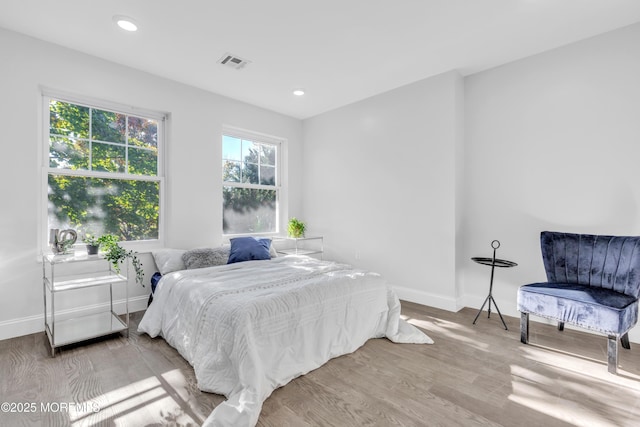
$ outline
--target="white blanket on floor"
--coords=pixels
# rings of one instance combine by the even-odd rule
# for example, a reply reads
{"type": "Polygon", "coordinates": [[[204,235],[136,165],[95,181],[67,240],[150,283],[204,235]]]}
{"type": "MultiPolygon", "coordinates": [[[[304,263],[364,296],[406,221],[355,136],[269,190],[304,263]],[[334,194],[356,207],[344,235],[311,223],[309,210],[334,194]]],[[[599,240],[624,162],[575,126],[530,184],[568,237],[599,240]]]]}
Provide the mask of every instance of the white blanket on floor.
{"type": "Polygon", "coordinates": [[[396,295],[379,275],[355,269],[346,265],[297,256],[286,256],[267,261],[252,261],[222,266],[174,272],[162,278],[151,305],[139,325],[139,330],[153,337],[160,335],[192,365],[201,390],[225,395],[228,400],[217,406],[205,422],[205,426],[255,426],[265,399],[277,388],[297,377],[319,367],[332,358],[355,351],[370,338],[386,337],[396,343],[433,343],[429,337],[400,318],[400,304],[396,295]]]}

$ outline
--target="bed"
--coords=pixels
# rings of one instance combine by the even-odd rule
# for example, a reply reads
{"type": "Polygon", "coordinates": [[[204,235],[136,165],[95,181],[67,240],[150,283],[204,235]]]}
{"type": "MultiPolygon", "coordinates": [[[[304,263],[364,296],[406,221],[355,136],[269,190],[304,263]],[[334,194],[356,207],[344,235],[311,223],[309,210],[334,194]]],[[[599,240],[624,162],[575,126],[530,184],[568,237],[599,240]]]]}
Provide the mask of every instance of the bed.
{"type": "Polygon", "coordinates": [[[292,255],[264,260],[252,260],[208,267],[179,270],[163,275],[154,294],[154,298],[139,325],[139,330],[153,337],[161,336],[192,365],[200,390],[224,395],[228,399],[216,407],[205,422],[204,426],[255,426],[265,399],[277,388],[297,377],[319,367],[332,358],[355,351],[369,339],[385,337],[396,343],[433,343],[428,336],[400,318],[400,304],[398,298],[381,276],[343,264],[319,260],[309,257],[292,255]]]}

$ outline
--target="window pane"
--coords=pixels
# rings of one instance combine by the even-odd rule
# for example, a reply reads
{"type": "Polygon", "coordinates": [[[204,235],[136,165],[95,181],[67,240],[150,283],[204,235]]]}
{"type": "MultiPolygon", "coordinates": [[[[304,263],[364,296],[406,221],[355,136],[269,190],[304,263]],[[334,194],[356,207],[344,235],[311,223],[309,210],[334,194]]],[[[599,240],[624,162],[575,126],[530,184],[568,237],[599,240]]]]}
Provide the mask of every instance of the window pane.
{"type": "Polygon", "coordinates": [[[273,166],[261,166],[260,169],[260,184],[267,185],[275,185],[275,167],[273,166]]]}
{"type": "Polygon", "coordinates": [[[157,151],[154,151],[146,149],[141,149],[130,147],[128,151],[129,169],[127,173],[139,175],[146,175],[150,176],[157,175],[157,151]]]}
{"type": "Polygon", "coordinates": [[[58,137],[50,137],[49,152],[49,166],[52,168],[75,169],[88,169],[89,150],[87,141],[81,141],[73,139],[58,137]]]}
{"type": "Polygon", "coordinates": [[[252,141],[242,140],[242,160],[245,162],[258,163],[259,159],[259,148],[258,144],[254,144],[252,141]]]}
{"type": "Polygon", "coordinates": [[[128,129],[129,145],[132,145],[149,148],[157,148],[158,126],[157,121],[143,118],[128,116],[128,129]]]}
{"type": "Polygon", "coordinates": [[[242,172],[242,182],[257,184],[259,183],[259,169],[257,164],[251,163],[245,163],[242,172]]]}
{"type": "Polygon", "coordinates": [[[48,104],[49,113],[49,167],[57,170],[68,169],[87,176],[62,176],[51,174],[47,176],[48,188],[48,219],[50,227],[76,229],[81,233],[101,234],[110,233],[118,235],[121,240],[135,240],[158,239],[159,197],[160,185],[158,181],[144,181],[96,178],[94,172],[127,173],[137,175],[158,176],[158,164],[159,128],[158,121],[51,99],[48,104]]]}
{"type": "Polygon", "coordinates": [[[50,135],[56,135],[65,136],[89,139],[89,108],[68,103],[52,100],[49,104],[50,126],[50,135]]]}
{"type": "Polygon", "coordinates": [[[236,162],[225,160],[223,160],[223,181],[230,182],[240,182],[241,178],[241,165],[240,161],[236,162]]]}
{"type": "Polygon", "coordinates": [[[102,171],[124,173],[126,172],[126,158],[125,160],[126,147],[122,146],[98,143],[94,142],[92,145],[92,169],[98,171],[102,171]]]}
{"type": "Polygon", "coordinates": [[[268,232],[275,232],[277,229],[276,206],[277,190],[264,190],[237,188],[225,186],[223,189],[223,230],[225,234],[234,234],[268,232]]]}
{"type": "Polygon", "coordinates": [[[278,145],[260,142],[259,136],[255,140],[250,136],[246,139],[222,135],[223,182],[236,182],[234,186],[223,186],[223,234],[237,234],[268,233],[277,232],[278,228],[277,208],[279,191],[276,185],[277,175],[278,145]],[[267,185],[274,189],[264,189],[248,188],[257,185],[267,185]]]}
{"type": "Polygon", "coordinates": [[[120,143],[125,144],[125,128],[126,116],[122,114],[101,110],[93,109],[91,114],[92,130],[92,139],[102,141],[120,143]]]}
{"type": "Polygon", "coordinates": [[[260,160],[262,165],[270,165],[275,166],[276,151],[276,147],[271,145],[264,144],[260,146],[261,150],[261,160],[260,160]]]}
{"type": "Polygon", "coordinates": [[[159,208],[159,182],[124,180],[48,175],[48,227],[64,229],[69,228],[75,229],[79,235],[86,234],[98,235],[107,233],[114,234],[122,240],[145,240],[158,238],[159,208]]]}
{"type": "Polygon", "coordinates": [[[225,160],[231,160],[240,161],[242,160],[241,151],[241,140],[237,138],[231,137],[223,134],[223,145],[222,158],[225,160]]]}

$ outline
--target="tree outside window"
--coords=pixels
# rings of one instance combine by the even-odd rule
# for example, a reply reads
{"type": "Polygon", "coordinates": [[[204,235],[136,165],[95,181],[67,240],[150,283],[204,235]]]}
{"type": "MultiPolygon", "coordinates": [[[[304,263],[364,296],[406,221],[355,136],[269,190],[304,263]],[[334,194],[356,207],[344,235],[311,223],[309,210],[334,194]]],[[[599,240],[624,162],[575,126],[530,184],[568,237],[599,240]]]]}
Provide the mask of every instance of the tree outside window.
{"type": "Polygon", "coordinates": [[[278,175],[278,144],[262,142],[255,139],[244,138],[225,134],[222,138],[223,212],[223,234],[239,234],[274,233],[278,231],[278,206],[280,186],[278,175]]]}
{"type": "Polygon", "coordinates": [[[49,99],[49,125],[47,179],[48,193],[47,198],[48,228],[73,228],[81,234],[113,234],[125,241],[150,240],[159,239],[160,191],[160,178],[158,174],[159,123],[157,119],[146,118],[77,104],[55,99],[49,99]]]}

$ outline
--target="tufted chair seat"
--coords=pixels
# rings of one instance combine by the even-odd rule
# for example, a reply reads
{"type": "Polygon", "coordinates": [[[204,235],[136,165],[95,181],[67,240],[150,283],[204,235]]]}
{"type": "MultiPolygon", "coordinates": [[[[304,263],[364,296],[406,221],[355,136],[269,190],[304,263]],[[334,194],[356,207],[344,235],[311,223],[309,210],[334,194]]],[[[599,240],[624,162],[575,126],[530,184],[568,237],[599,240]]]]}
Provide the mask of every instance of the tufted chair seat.
{"type": "Polygon", "coordinates": [[[628,332],[638,321],[638,297],[640,293],[640,237],[604,236],[550,232],[546,231],[541,233],[541,245],[543,260],[548,282],[525,285],[520,287],[518,293],[518,309],[521,313],[521,341],[528,344],[529,313],[557,321],[559,330],[563,330],[565,322],[584,328],[605,334],[608,338],[608,370],[612,373],[617,373],[617,343],[619,338],[624,348],[629,349],[628,332]]]}

